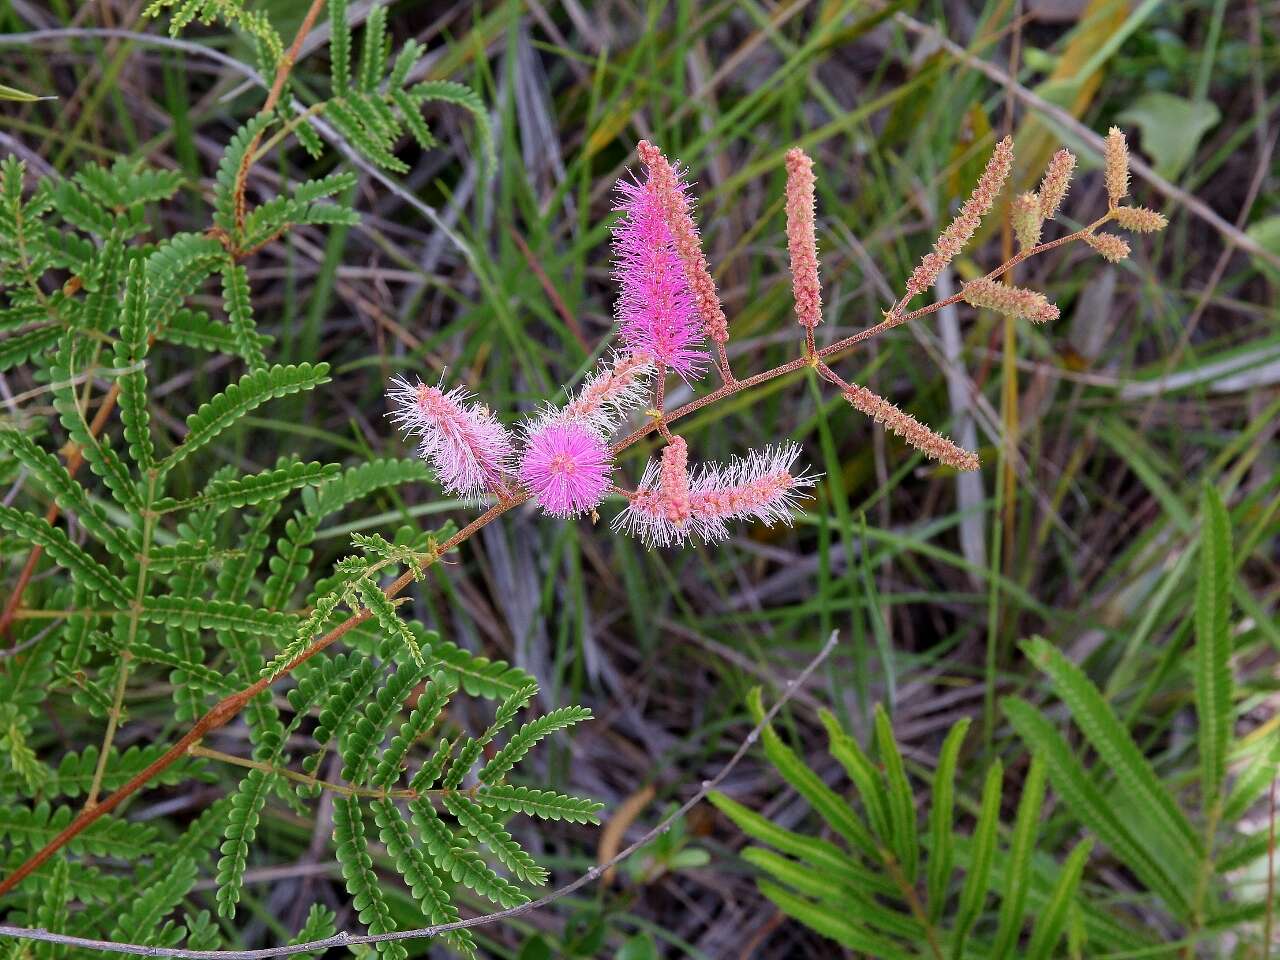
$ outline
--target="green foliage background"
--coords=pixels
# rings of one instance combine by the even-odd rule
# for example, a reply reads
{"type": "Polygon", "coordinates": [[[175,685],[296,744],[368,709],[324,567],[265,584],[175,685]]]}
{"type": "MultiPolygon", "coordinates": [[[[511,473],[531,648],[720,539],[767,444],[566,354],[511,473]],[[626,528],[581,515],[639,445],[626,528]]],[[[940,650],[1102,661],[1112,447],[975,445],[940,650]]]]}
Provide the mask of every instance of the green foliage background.
{"type": "MultiPolygon", "coordinates": [[[[1,148],[11,154],[3,173],[3,581],[13,583],[33,541],[46,550],[19,620],[0,659],[0,871],[6,872],[70,819],[97,778],[108,792],[148,765],[214,699],[255,678],[307,621],[368,605],[375,621],[205,745],[253,761],[384,791],[409,756],[421,787],[454,783],[584,703],[601,719],[548,742],[502,782],[445,809],[311,792],[273,774],[190,757],[1,904],[4,920],[155,944],[244,947],[419,924],[516,902],[530,883],[584,873],[603,841],[591,796],[630,838],[722,765],[766,705],[836,629],[842,645],[702,814],[612,883],[515,923],[475,931],[480,952],[495,956],[832,956],[933,956],[963,956],[1267,956],[1268,789],[1276,773],[1276,315],[1275,26],[1258,6],[1223,2],[1022,4],[1016,80],[1098,132],[1119,123],[1154,170],[1263,248],[1251,252],[1139,177],[1134,195],[1172,220],[1116,268],[1072,250],[1035,261],[1017,277],[1063,307],[1059,325],[1032,329],[969,311],[897,330],[841,367],[952,436],[973,422],[986,467],[975,485],[924,461],[794,375],[700,412],[685,423],[694,457],[719,458],[789,436],[827,476],[793,532],[749,532],[715,551],[651,554],[603,528],[512,515],[421,575],[404,605],[382,610],[368,586],[410,566],[471,512],[445,499],[382,416],[388,376],[449,371],[509,422],[591,370],[610,330],[609,189],[646,136],[690,168],[706,245],[726,302],[740,374],[796,354],[782,227],[782,152],[799,143],[816,158],[827,336],[874,323],[1009,123],[1026,184],[1061,140],[1082,156],[1067,218],[1094,216],[1104,202],[1095,154],[1021,105],[964,57],[1009,69],[1011,5],[812,3],[350,6],[355,29],[306,46],[283,102],[312,106],[358,161],[303,123],[255,165],[243,222],[231,186],[257,122],[271,141],[293,112],[252,120],[264,97],[247,71],[269,76],[308,6],[304,2],[167,4],[152,21],[132,4],[51,4],[2,9],[1,148]],[[70,35],[72,25],[164,34],[176,17],[185,39],[229,60],[127,37],[70,35]],[[116,752],[99,756],[126,649],[128,673],[116,752]],[[99,444],[86,425],[113,382],[120,410],[99,444]],[[68,439],[87,444],[87,466],[71,481],[55,454],[68,439]],[[937,25],[964,50],[940,49],[909,23],[937,25]],[[76,523],[37,521],[55,501],[76,523]]],[[[955,264],[957,282],[1001,260],[996,227],[955,264]]],[[[15,956],[56,956],[58,948],[0,941],[15,956]]],[[[622,467],[636,473],[651,450],[641,443],[622,467]]]]}

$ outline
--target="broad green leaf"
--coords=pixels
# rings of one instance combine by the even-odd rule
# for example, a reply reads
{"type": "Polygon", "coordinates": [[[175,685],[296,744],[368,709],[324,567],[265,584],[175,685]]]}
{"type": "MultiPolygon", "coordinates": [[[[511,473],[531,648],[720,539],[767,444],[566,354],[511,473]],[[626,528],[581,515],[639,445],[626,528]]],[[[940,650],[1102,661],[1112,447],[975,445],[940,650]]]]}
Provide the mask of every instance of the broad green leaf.
{"type": "Polygon", "coordinates": [[[981,805],[972,840],[967,874],[961,894],[953,935],[953,950],[956,957],[962,956],[964,942],[977,919],[987,898],[999,819],[1003,780],[1003,768],[998,758],[988,770],[983,790],[981,805]]]}
{"type": "Polygon", "coordinates": [[[1165,863],[1135,836],[1130,824],[1124,822],[1109,799],[1097,786],[1063,739],[1036,707],[1018,698],[1010,697],[1002,701],[1004,710],[1019,736],[1031,750],[1044,759],[1049,780],[1058,795],[1079,821],[1090,830],[1155,893],[1160,897],[1175,916],[1184,917],[1189,911],[1188,891],[1184,875],[1171,876],[1165,863]]]}
{"type": "Polygon", "coordinates": [[[889,717],[881,705],[877,703],[874,715],[874,726],[878,752],[884,771],[891,820],[893,829],[890,841],[908,882],[914,886],[918,870],[919,848],[914,800],[889,717]]]}
{"type": "Polygon", "coordinates": [[[999,908],[997,933],[992,954],[994,958],[1012,957],[1021,932],[1030,883],[1031,858],[1034,852],[1046,782],[1044,761],[1034,754],[1024,783],[1007,859],[1004,895],[999,908]]]}
{"type": "Polygon", "coordinates": [[[1142,95],[1117,116],[1118,121],[1137,126],[1142,132],[1142,150],[1153,158],[1156,173],[1167,179],[1176,180],[1192,159],[1203,135],[1219,122],[1221,115],[1216,104],[1207,100],[1194,101],[1161,91],[1152,91],[1142,95]]]}

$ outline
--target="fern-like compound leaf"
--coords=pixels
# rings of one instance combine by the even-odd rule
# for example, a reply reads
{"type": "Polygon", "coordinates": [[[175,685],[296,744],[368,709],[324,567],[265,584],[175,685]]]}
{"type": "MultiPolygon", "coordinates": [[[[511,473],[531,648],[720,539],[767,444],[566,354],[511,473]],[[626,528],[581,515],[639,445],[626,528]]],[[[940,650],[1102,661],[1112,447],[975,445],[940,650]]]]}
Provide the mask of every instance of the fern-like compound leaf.
{"type": "Polygon", "coordinates": [[[432,101],[449,103],[463,108],[471,114],[475,123],[480,150],[482,180],[489,182],[496,170],[496,153],[492,128],[487,107],[481,98],[467,86],[447,80],[433,80],[417,84],[406,92],[410,101],[419,107],[425,102],[432,101]]]}
{"type": "Polygon", "coordinates": [[[225,259],[224,247],[215,239],[205,234],[188,233],[175,235],[156,249],[146,260],[146,335],[151,336],[163,329],[189,296],[196,292],[202,282],[216,270],[225,259]]]}
{"type": "Polygon", "coordinates": [[[435,678],[427,683],[421,691],[417,702],[408,719],[400,728],[380,757],[372,779],[373,786],[388,790],[399,778],[404,767],[405,759],[413,745],[426,736],[439,719],[450,698],[457,689],[456,681],[445,678],[435,678]]]}
{"type": "MultiPolygon", "coordinates": [[[[127,821],[105,814],[68,842],[66,849],[73,853],[87,853],[97,856],[133,859],[152,849],[156,830],[148,824],[127,821]]],[[[70,806],[52,807],[48,801],[42,801],[33,807],[0,806],[0,839],[8,839],[12,845],[38,851],[70,823],[75,812],[70,806]]]]}
{"type": "Polygon", "coordinates": [[[413,689],[424,677],[422,669],[410,664],[404,664],[391,676],[347,731],[342,752],[344,764],[342,775],[344,780],[357,785],[364,783],[373,765],[375,752],[383,740],[385,732],[413,689]]]}
{"type": "Polygon", "coordinates": [[[413,633],[397,613],[395,605],[371,578],[362,578],[355,584],[363,605],[370,612],[380,628],[388,637],[396,639],[409,653],[413,660],[421,667],[425,664],[422,651],[413,633]]]}
{"type": "Polygon", "coordinates": [[[251,143],[263,133],[271,122],[273,116],[259,112],[239,128],[228,143],[219,162],[214,181],[214,224],[228,236],[238,241],[238,227],[236,215],[235,182],[246,159],[246,153],[251,143]]]}
{"type": "MultiPolygon", "coordinates": [[[[330,908],[319,903],[313,903],[303,924],[297,935],[290,940],[291,945],[306,943],[329,939],[336,934],[336,915],[330,908]]],[[[314,958],[317,954],[311,953],[302,953],[292,955],[299,958],[314,958]]]]}
{"type": "Polygon", "coordinates": [[[347,19],[347,0],[328,0],[328,10],[331,32],[329,48],[333,96],[342,96],[350,87],[350,68],[351,38],[350,29],[347,19]]]}
{"type": "Polygon", "coordinates": [[[187,436],[165,462],[165,467],[172,467],[193,454],[258,406],[270,400],[313,388],[328,381],[328,363],[304,364],[287,366],[277,365],[267,369],[248,374],[215,396],[186,419],[187,436]]]}
{"type": "Polygon", "coordinates": [[[248,272],[244,266],[233,262],[229,262],[223,266],[222,277],[223,301],[229,324],[236,346],[236,353],[245,358],[251,370],[260,370],[267,366],[254,320],[248,272]]]}
{"type": "MultiPolygon", "coordinates": [[[[353,898],[352,905],[361,921],[373,934],[389,932],[395,929],[389,905],[383,892],[381,882],[373,869],[360,805],[357,798],[339,795],[334,798],[334,836],[336,853],[347,888],[353,898]]],[[[407,954],[402,944],[395,941],[385,941],[377,944],[378,952],[387,960],[405,960],[407,954]]]]}
{"type": "Polygon", "coordinates": [[[167,595],[143,598],[139,616],[145,621],[183,629],[209,629],[272,636],[290,628],[293,618],[286,614],[262,610],[249,604],[207,599],[201,597],[167,595]]]}
{"type": "Polygon", "coordinates": [[[83,486],[77,482],[55,456],[42,449],[24,434],[16,430],[0,428],[0,447],[26,468],[38,483],[52,496],[63,511],[75,515],[81,525],[114,555],[120,557],[131,557],[138,549],[133,539],[124,528],[108,519],[104,512],[88,496],[83,486]]]}
{"type": "Polygon", "coordinates": [[[0,526],[9,530],[27,543],[40,546],[51,559],[70,573],[75,581],[97,594],[110,605],[122,609],[130,604],[131,598],[122,581],[70,540],[62,529],[54,527],[43,518],[0,504],[0,526]]]}
{"type": "Polygon", "coordinates": [[[183,500],[166,499],[157,502],[154,509],[164,512],[196,508],[208,508],[216,514],[225,510],[259,504],[280,498],[295,490],[305,486],[317,486],[337,476],[341,470],[340,465],[314,462],[285,461],[285,465],[263,471],[257,474],[239,477],[212,480],[194,497],[183,500]]]}
{"type": "MultiPolygon", "coordinates": [[[[460,916],[437,872],[420,846],[416,844],[407,825],[393,802],[384,798],[373,800],[372,810],[381,838],[394,862],[398,873],[403,877],[430,923],[437,924],[456,922],[460,916]]],[[[450,931],[446,938],[451,946],[465,956],[475,956],[474,940],[467,930],[450,931]]]]}
{"type": "Polygon", "coordinates": [[[189,858],[179,858],[169,864],[169,868],[160,881],[146,889],[120,918],[109,934],[110,939],[120,942],[172,946],[181,941],[181,936],[174,938],[175,929],[171,926],[166,929],[164,922],[180,904],[197,881],[196,863],[189,858]]]}
{"type": "Polygon", "coordinates": [[[251,769],[241,782],[232,798],[216,874],[218,913],[224,917],[234,917],[241,894],[250,846],[255,839],[262,810],[278,776],[260,769],[251,769]]]}
{"type": "Polygon", "coordinates": [[[505,867],[522,882],[542,885],[548,881],[548,874],[512,837],[502,826],[501,821],[462,794],[453,793],[444,795],[443,801],[446,809],[456,817],[460,826],[468,833],[485,844],[505,867]]]}
{"type": "Polygon", "coordinates": [[[151,436],[147,389],[147,379],[143,363],[150,346],[147,308],[149,297],[146,264],[136,259],[130,265],[126,281],[120,333],[115,349],[115,363],[122,372],[117,381],[119,388],[118,404],[123,431],[131,458],[143,471],[155,465],[154,444],[151,436]]]}
{"type": "Polygon", "coordinates": [[[408,803],[410,811],[433,861],[454,880],[460,882],[481,896],[506,909],[528,902],[529,897],[513,884],[493,871],[475,851],[468,849],[427,801],[415,800],[408,803]]]}
{"type": "Polygon", "coordinates": [[[523,725],[485,766],[478,776],[482,783],[492,785],[502,780],[506,775],[528,752],[538,741],[555,732],[591,718],[592,714],[589,708],[577,706],[567,706],[552,711],[545,715],[523,725]]]}

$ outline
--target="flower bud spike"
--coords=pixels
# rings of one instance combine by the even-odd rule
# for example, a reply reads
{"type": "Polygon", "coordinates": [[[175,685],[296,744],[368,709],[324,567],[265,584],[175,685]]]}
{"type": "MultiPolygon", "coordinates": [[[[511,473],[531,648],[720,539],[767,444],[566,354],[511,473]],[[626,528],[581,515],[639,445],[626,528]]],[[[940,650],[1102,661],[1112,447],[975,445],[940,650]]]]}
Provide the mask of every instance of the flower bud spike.
{"type": "Polygon", "coordinates": [[[1055,320],[1059,317],[1059,309],[1038,292],[983,278],[967,282],[962,286],[961,295],[965,302],[973,306],[992,310],[1016,318],[1028,319],[1034,322],[1045,322],[1055,320]]]}
{"type": "Polygon", "coordinates": [[[1042,220],[1040,198],[1035,194],[1027,192],[1016,197],[1011,204],[1011,222],[1021,250],[1026,250],[1038,245],[1041,236],[1042,220]]]}
{"type": "Polygon", "coordinates": [[[728,343],[728,326],[705,255],[702,249],[697,228],[689,212],[686,192],[681,189],[679,177],[675,169],[658,148],[643,139],[638,145],[638,155],[646,167],[664,220],[673,237],[706,336],[721,347],[728,343]]]}
{"type": "Polygon", "coordinates": [[[662,452],[660,472],[660,487],[663,509],[669,522],[678,526],[684,525],[690,517],[688,462],[688,454],[686,440],[674,435],[662,452]]]}
{"type": "Polygon", "coordinates": [[[856,409],[870,417],[930,457],[958,470],[970,471],[979,469],[980,463],[977,455],[958,446],[948,439],[934,432],[887,400],[867,388],[853,384],[843,395],[856,409]]]}
{"type": "Polygon", "coordinates": [[[941,271],[964,247],[974,234],[1004,186],[1013,164],[1013,137],[1004,137],[997,145],[975,187],[955,218],[934,244],[934,252],[926,255],[907,281],[905,303],[932,286],[941,271]]]}
{"type": "Polygon", "coordinates": [[[801,326],[811,331],[821,322],[821,290],[819,277],[815,225],[815,179],[812,171],[813,161],[798,147],[786,153],[787,182],[786,189],[786,220],[795,314],[801,326]]]}
{"type": "Polygon", "coordinates": [[[1104,179],[1110,206],[1115,207],[1128,193],[1129,171],[1128,147],[1124,134],[1118,127],[1112,126],[1105,141],[1104,154],[1104,179]]]}
{"type": "Polygon", "coordinates": [[[1114,220],[1121,227],[1130,231],[1146,233],[1163,230],[1168,225],[1168,220],[1164,215],[1145,207],[1135,207],[1121,206],[1113,209],[1112,214],[1114,220]]]}
{"type": "Polygon", "coordinates": [[[1047,168],[1038,191],[1041,219],[1052,219],[1060,207],[1068,191],[1070,181],[1076,162],[1075,156],[1067,150],[1063,149],[1054,154],[1047,168]]]}
{"type": "Polygon", "coordinates": [[[1084,234],[1083,239],[1086,243],[1107,260],[1111,262],[1117,262],[1128,257],[1130,253],[1129,244],[1119,236],[1109,233],[1098,233],[1094,234],[1084,234]]]}

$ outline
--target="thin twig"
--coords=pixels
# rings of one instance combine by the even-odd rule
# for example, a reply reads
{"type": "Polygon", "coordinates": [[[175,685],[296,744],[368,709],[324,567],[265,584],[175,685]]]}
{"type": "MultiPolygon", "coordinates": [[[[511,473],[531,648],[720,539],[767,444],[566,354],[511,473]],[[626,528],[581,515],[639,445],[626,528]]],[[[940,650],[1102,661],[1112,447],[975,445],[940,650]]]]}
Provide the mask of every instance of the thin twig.
{"type": "Polygon", "coordinates": [[[831,653],[838,641],[838,634],[834,631],[811,661],[784,689],[781,695],[742,741],[735,752],[715,776],[702,782],[696,793],[641,837],[604,862],[597,865],[573,881],[533,901],[494,913],[443,924],[374,935],[358,936],[343,932],[327,939],[263,949],[241,951],[189,950],[90,939],[0,924],[0,936],[53,943],[107,952],[158,957],[190,958],[194,960],[261,960],[304,953],[318,953],[327,949],[383,942],[432,938],[451,931],[487,925],[520,916],[548,905],[595,881],[606,871],[665,833],[725,780],[756,742],[764,729],[831,653]]]}

